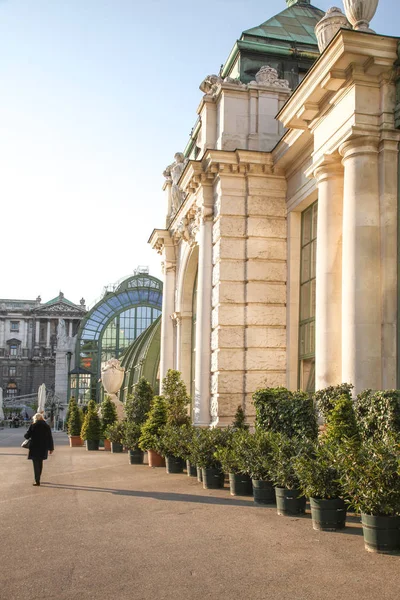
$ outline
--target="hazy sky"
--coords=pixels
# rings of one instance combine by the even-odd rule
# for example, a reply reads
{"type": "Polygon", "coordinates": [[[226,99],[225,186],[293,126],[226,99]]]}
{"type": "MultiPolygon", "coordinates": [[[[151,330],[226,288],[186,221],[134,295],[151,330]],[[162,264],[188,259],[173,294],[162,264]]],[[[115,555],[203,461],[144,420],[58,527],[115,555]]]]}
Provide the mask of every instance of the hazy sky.
{"type": "MultiPolygon", "coordinates": [[[[196,117],[196,109],[201,98],[198,86],[207,74],[217,73],[243,30],[258,25],[285,8],[285,0],[173,0],[0,0],[0,237],[1,251],[0,298],[35,298],[39,293],[45,302],[63,291],[67,298],[77,303],[83,295],[90,305],[101,293],[103,286],[131,273],[137,265],[148,265],[152,274],[160,277],[160,258],[146,243],[154,227],[163,228],[165,215],[162,171],[172,160],[175,152],[183,150],[196,117]]],[[[400,36],[399,0],[381,0],[372,26],[380,33],[400,36]]],[[[333,4],[341,5],[340,0],[318,0],[315,4],[326,11],[333,4]]]]}

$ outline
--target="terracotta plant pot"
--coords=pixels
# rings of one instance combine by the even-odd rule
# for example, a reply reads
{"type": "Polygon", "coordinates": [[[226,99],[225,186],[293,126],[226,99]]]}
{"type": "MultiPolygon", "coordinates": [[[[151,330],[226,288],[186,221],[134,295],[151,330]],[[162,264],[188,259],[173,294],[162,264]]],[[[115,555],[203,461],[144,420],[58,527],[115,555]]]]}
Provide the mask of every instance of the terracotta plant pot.
{"type": "Polygon", "coordinates": [[[110,440],[106,439],[104,439],[104,450],[107,451],[111,451],[111,444],[110,440]]]}
{"type": "Polygon", "coordinates": [[[85,444],[84,443],[80,436],[69,436],[70,447],[81,447],[85,444]]]}
{"type": "Polygon", "coordinates": [[[165,467],[166,465],[164,457],[163,457],[155,451],[153,450],[148,450],[148,461],[149,467],[155,468],[160,467],[165,467]]]}

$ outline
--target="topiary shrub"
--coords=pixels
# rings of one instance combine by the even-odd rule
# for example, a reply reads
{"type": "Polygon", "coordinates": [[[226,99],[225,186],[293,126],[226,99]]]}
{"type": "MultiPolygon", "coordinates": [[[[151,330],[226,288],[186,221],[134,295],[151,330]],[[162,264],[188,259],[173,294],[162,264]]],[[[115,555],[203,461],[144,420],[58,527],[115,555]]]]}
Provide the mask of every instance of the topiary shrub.
{"type": "Polygon", "coordinates": [[[188,395],[186,387],[183,381],[182,381],[180,372],[175,370],[169,369],[162,383],[163,396],[165,400],[167,411],[167,423],[173,425],[180,425],[189,424],[190,420],[188,413],[188,407],[191,400],[188,395]]]}
{"type": "Polygon", "coordinates": [[[249,425],[245,423],[246,418],[245,413],[242,407],[242,406],[239,405],[235,414],[233,423],[232,424],[232,428],[235,430],[247,430],[249,429],[249,425]]]}
{"type": "Polygon", "coordinates": [[[327,422],[330,414],[334,408],[336,403],[339,398],[345,395],[350,399],[352,398],[352,391],[354,387],[353,384],[343,383],[338,385],[325,388],[314,393],[314,399],[318,412],[325,422],[327,422]]]}
{"type": "MultiPolygon", "coordinates": [[[[72,395],[69,401],[66,416],[65,421],[67,429],[67,433],[68,431],[68,424],[69,422],[71,409],[73,405],[75,405],[77,406],[76,398],[73,396],[72,395]]],[[[36,409],[35,412],[37,412],[36,409]]]]}
{"type": "Polygon", "coordinates": [[[145,451],[155,449],[163,427],[167,421],[167,408],[165,400],[163,396],[155,396],[153,399],[148,417],[142,428],[142,432],[140,437],[139,444],[140,449],[145,451]]]}
{"type": "Polygon", "coordinates": [[[67,425],[68,436],[80,436],[81,432],[82,425],[83,419],[83,414],[81,410],[78,406],[75,401],[69,405],[69,419],[67,425]]]}
{"type": "Polygon", "coordinates": [[[97,405],[94,400],[90,400],[87,406],[87,410],[85,414],[81,431],[81,437],[83,440],[96,441],[100,440],[101,434],[101,422],[98,414],[97,405]]]}
{"type": "Polygon", "coordinates": [[[148,381],[143,377],[141,377],[137,384],[134,385],[132,394],[128,396],[125,402],[124,410],[127,421],[139,424],[140,425],[145,422],[149,412],[154,394],[152,387],[148,381]]]}
{"type": "Polygon", "coordinates": [[[369,389],[359,393],[355,401],[355,412],[360,434],[363,440],[373,439],[380,440],[389,440],[393,437],[400,441],[400,390],[373,391],[369,389]]]}
{"type": "Polygon", "coordinates": [[[110,426],[117,422],[118,417],[117,416],[117,411],[115,405],[107,394],[101,404],[101,420],[102,434],[106,436],[107,440],[106,429],[110,426]]]}
{"type": "Polygon", "coordinates": [[[301,391],[291,392],[283,387],[281,388],[267,388],[259,390],[253,395],[253,400],[256,411],[256,427],[269,431],[282,434],[289,438],[298,437],[313,440],[317,438],[318,431],[317,418],[313,400],[310,394],[301,391]]]}
{"type": "Polygon", "coordinates": [[[141,427],[139,424],[126,420],[123,423],[123,435],[122,442],[125,447],[129,450],[137,450],[139,447],[139,442],[141,434],[141,427]]]}
{"type": "Polygon", "coordinates": [[[333,409],[330,411],[327,419],[325,437],[326,441],[336,443],[340,443],[346,439],[358,440],[359,436],[354,409],[353,400],[346,393],[337,398],[333,409]]]}

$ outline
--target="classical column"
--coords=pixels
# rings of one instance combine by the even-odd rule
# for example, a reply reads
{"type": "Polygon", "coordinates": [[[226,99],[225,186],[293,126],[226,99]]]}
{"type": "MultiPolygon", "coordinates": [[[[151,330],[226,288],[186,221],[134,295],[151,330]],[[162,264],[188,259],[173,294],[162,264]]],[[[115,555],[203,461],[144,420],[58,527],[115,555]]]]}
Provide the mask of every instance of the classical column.
{"type": "Polygon", "coordinates": [[[163,267],[164,280],[163,287],[161,330],[160,374],[160,381],[162,381],[168,370],[174,368],[174,322],[171,318],[174,312],[175,304],[175,287],[176,263],[165,260],[163,267]]]}
{"type": "Polygon", "coordinates": [[[189,394],[191,393],[191,386],[192,384],[191,379],[192,375],[191,371],[192,355],[193,348],[192,347],[192,313],[181,313],[177,321],[177,368],[181,373],[189,394]]]}
{"type": "Polygon", "coordinates": [[[372,136],[365,136],[352,139],[341,145],[340,152],[343,157],[344,173],[343,238],[342,301],[342,381],[355,385],[355,394],[366,388],[380,389],[382,384],[381,365],[382,330],[381,325],[381,284],[379,188],[378,165],[378,139],[372,136]]]}
{"type": "Polygon", "coordinates": [[[47,328],[46,343],[46,347],[49,348],[50,346],[50,331],[51,323],[49,318],[47,321],[47,328]]]}
{"type": "Polygon", "coordinates": [[[199,231],[198,287],[197,300],[196,343],[195,378],[194,419],[196,425],[205,426],[210,424],[211,371],[211,322],[212,300],[212,239],[213,221],[212,208],[203,206],[202,216],[199,231]]]}
{"type": "Polygon", "coordinates": [[[73,320],[71,320],[73,319],[69,320],[68,326],[69,326],[68,332],[68,336],[71,337],[73,336],[73,320]]]}
{"type": "Polygon", "coordinates": [[[4,319],[0,319],[0,348],[4,347],[5,339],[5,323],[4,319]]]}
{"type": "Polygon", "coordinates": [[[40,323],[39,319],[36,319],[35,326],[35,340],[34,342],[35,346],[39,346],[40,336],[40,323]]]}
{"type": "Polygon", "coordinates": [[[325,162],[317,168],[314,172],[318,187],[317,255],[316,260],[316,319],[315,380],[317,390],[341,383],[342,362],[341,331],[342,309],[342,230],[343,208],[343,168],[339,159],[325,162]]]}

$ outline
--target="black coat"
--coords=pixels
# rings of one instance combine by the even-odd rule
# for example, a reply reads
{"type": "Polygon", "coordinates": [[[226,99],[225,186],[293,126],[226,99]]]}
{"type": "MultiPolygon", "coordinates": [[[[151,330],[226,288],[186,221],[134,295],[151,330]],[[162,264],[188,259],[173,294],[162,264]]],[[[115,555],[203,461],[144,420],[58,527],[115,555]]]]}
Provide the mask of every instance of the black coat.
{"type": "Polygon", "coordinates": [[[44,420],[39,420],[35,423],[31,424],[24,437],[31,440],[28,457],[28,459],[40,459],[45,460],[48,456],[48,451],[54,450],[54,445],[50,426],[44,420]]]}

